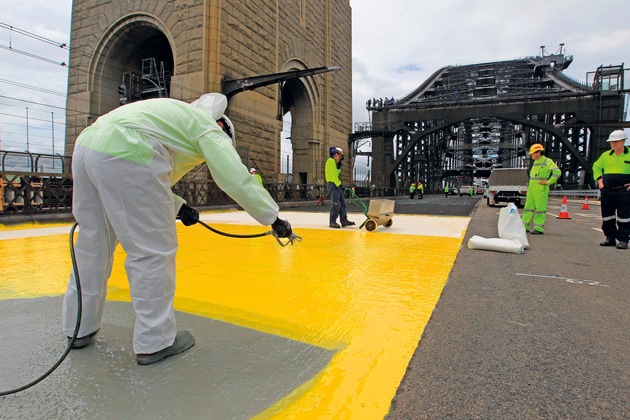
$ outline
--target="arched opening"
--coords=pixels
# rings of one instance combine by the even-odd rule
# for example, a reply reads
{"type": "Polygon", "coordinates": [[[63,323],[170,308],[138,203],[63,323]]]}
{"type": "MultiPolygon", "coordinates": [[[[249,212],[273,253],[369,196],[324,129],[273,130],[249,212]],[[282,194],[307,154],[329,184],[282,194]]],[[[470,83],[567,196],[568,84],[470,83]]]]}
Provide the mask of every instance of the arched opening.
{"type": "Polygon", "coordinates": [[[95,55],[98,59],[94,66],[91,88],[99,106],[93,111],[100,116],[123,104],[145,99],[161,97],[169,97],[171,77],[174,71],[174,58],[172,48],[166,35],[155,23],[145,20],[143,16],[137,16],[127,19],[111,30],[109,36],[105,38],[101,46],[100,53],[95,55]]]}
{"type": "MultiPolygon", "coordinates": [[[[282,108],[283,120],[291,121],[289,125],[285,123],[286,128],[289,132],[290,144],[286,143],[285,148],[291,155],[289,159],[290,164],[290,176],[286,179],[290,179],[293,184],[311,184],[317,182],[323,178],[323,164],[321,146],[316,129],[314,105],[317,101],[315,87],[313,81],[306,78],[290,80],[283,84],[281,93],[282,97],[282,108]]],[[[287,157],[283,156],[286,168],[287,157]]],[[[304,66],[298,66],[301,70],[304,66]]]]}
{"type": "Polygon", "coordinates": [[[283,127],[281,133],[281,144],[280,151],[281,149],[280,172],[284,181],[288,183],[292,182],[293,153],[293,149],[291,139],[292,117],[290,111],[283,116],[283,127]]]}

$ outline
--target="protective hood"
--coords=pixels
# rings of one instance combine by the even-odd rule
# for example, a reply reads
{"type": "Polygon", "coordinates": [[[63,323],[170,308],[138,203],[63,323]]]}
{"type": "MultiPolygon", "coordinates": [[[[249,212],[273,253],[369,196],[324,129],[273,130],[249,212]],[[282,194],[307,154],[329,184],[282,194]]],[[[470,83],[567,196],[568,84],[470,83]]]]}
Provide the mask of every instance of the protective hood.
{"type": "Polygon", "coordinates": [[[208,93],[203,95],[198,99],[190,104],[192,106],[198,107],[202,109],[208,113],[215,121],[222,117],[227,107],[228,103],[227,97],[219,93],[208,93]]]}

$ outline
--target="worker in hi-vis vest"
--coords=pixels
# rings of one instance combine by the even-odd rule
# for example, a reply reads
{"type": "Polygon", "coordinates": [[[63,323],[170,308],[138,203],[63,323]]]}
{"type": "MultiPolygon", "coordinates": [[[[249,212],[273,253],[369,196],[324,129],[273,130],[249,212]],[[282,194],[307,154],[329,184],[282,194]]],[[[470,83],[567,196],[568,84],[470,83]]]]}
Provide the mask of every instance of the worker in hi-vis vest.
{"type": "Polygon", "coordinates": [[[624,145],[628,138],[624,130],[615,130],[610,135],[607,141],[612,149],[604,152],[593,165],[593,175],[601,192],[601,204],[602,230],[606,238],[604,242],[600,243],[601,246],[615,246],[619,249],[627,249],[630,236],[630,147],[624,145]]]}
{"type": "Polygon", "coordinates": [[[556,183],[561,174],[561,172],[557,165],[550,159],[543,155],[544,147],[540,144],[534,144],[530,147],[529,154],[533,161],[533,165],[529,174],[529,182],[522,220],[526,229],[532,234],[543,234],[546,217],[549,190],[549,186],[556,183]]]}
{"type": "Polygon", "coordinates": [[[252,167],[249,171],[250,173],[250,175],[254,176],[258,181],[261,184],[259,185],[264,185],[263,180],[260,174],[257,173],[256,169],[252,167]]]}
{"type": "Polygon", "coordinates": [[[329,150],[330,158],[328,158],[325,164],[325,176],[327,183],[327,188],[330,194],[331,205],[329,217],[329,228],[339,228],[349,226],[354,226],[355,222],[347,220],[347,211],[344,194],[344,189],[340,179],[341,168],[344,157],[344,151],[339,147],[331,147],[329,150]],[[340,218],[340,225],[335,221],[340,218]]]}

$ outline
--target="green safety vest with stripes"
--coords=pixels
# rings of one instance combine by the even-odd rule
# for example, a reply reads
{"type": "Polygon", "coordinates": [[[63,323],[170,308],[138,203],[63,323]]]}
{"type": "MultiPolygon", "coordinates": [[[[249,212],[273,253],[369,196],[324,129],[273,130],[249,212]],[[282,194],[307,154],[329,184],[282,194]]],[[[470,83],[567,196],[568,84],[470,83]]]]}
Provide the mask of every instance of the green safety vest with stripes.
{"type": "Polygon", "coordinates": [[[550,159],[543,155],[542,157],[534,161],[529,174],[529,188],[547,187],[557,182],[561,174],[561,172],[557,165],[550,159]],[[547,185],[540,185],[540,181],[547,180],[547,185]]]}
{"type": "Polygon", "coordinates": [[[593,165],[593,178],[596,180],[606,175],[621,175],[620,185],[623,185],[626,177],[622,175],[630,175],[630,147],[626,146],[624,148],[624,154],[616,155],[613,150],[607,151],[602,154],[593,165]]]}

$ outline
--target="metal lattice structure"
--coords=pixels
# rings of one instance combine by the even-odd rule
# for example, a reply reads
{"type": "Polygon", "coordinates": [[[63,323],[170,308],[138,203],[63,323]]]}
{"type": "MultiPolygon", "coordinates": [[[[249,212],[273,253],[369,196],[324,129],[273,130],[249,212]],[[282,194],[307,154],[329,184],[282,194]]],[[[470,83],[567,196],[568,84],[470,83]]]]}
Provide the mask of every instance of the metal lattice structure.
{"type": "Polygon", "coordinates": [[[367,108],[372,118],[372,124],[357,124],[350,139],[355,145],[359,139],[372,138],[371,181],[377,187],[406,188],[411,182],[422,181],[429,190],[440,189],[445,182],[455,186],[472,181],[473,177],[487,177],[493,167],[526,167],[529,163],[526,151],[532,143],[543,143],[547,155],[555,160],[562,171],[561,183],[565,186],[591,183],[590,175],[592,163],[608,146],[605,141],[610,131],[629,126],[624,115],[623,65],[602,67],[591,73],[592,80],[584,84],[562,74],[574,58],[562,55],[562,44],[559,53],[546,55],[544,49],[541,56],[479,64],[445,67],[437,71],[414,91],[402,98],[385,100],[369,100],[367,108]]]}

